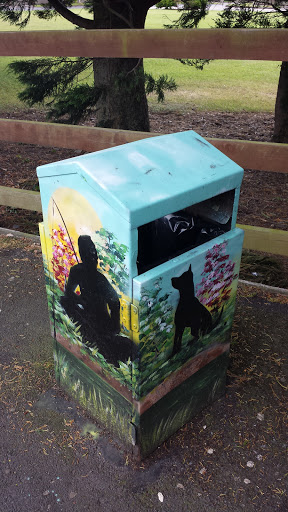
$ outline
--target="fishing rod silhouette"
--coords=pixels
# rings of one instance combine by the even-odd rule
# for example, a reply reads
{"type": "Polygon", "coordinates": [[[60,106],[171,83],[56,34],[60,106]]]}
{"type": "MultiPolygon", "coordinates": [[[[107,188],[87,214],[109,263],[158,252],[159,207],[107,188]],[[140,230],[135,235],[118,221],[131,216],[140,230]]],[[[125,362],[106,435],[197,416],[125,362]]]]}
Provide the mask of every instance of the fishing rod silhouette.
{"type": "Polygon", "coordinates": [[[97,347],[107,360],[113,361],[114,364],[121,360],[125,360],[131,357],[131,350],[133,343],[129,338],[122,336],[117,336],[120,332],[120,302],[117,293],[108,280],[102,273],[98,271],[98,254],[94,243],[89,235],[80,235],[78,239],[78,246],[81,262],[79,260],[66,224],[58,206],[53,198],[53,203],[58,211],[65,228],[71,244],[77,263],[70,268],[68,279],[64,289],[64,294],[60,299],[60,303],[63,308],[72,321],[80,326],[80,332],[87,345],[97,347]],[[75,293],[77,289],[80,289],[80,294],[75,293]]]}

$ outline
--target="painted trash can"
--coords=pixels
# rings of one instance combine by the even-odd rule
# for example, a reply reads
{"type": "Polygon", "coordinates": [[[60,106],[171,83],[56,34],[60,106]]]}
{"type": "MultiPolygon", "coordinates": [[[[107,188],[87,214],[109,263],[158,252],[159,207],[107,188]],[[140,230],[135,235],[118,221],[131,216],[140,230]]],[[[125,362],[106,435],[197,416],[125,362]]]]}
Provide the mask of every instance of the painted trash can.
{"type": "Polygon", "coordinates": [[[54,339],[55,372],[59,384],[132,452],[138,458],[145,457],[187,421],[224,392],[229,353],[229,342],[233,318],[243,239],[243,232],[235,226],[243,170],[194,131],[153,137],[105,150],[42,166],[37,169],[43,210],[43,220],[40,231],[52,335],[54,339]]]}

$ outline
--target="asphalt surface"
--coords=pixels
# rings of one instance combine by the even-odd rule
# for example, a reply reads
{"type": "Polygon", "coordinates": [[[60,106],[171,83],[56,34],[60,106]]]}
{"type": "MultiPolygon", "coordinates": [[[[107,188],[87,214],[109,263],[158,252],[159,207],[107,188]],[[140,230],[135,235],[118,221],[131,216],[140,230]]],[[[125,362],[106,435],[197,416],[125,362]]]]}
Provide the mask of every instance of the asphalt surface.
{"type": "Polygon", "coordinates": [[[226,395],[202,412],[191,422],[183,427],[141,464],[135,463],[97,423],[95,419],[90,418],[56,386],[53,376],[52,341],[50,336],[40,248],[38,242],[0,235],[1,284],[0,289],[0,476],[0,512],[80,511],[91,512],[137,511],[194,512],[211,511],[215,512],[262,511],[287,511],[287,393],[288,387],[287,364],[288,328],[287,297],[244,286],[240,289],[234,326],[231,358],[226,395]]]}

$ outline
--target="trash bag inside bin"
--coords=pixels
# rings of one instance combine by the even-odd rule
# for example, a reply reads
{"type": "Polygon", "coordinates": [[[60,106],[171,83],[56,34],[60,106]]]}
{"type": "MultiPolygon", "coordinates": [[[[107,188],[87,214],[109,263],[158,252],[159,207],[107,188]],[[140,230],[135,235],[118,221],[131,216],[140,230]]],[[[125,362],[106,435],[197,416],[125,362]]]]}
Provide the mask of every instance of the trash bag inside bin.
{"type": "Polygon", "coordinates": [[[194,221],[192,216],[184,212],[186,211],[180,211],[165,216],[139,228],[138,255],[138,270],[139,274],[162,263],[177,254],[188,250],[187,247],[193,246],[195,239],[194,221]]]}
{"type": "Polygon", "coordinates": [[[225,233],[231,229],[231,220],[233,205],[233,197],[227,193],[220,196],[202,202],[180,211],[169,214],[154,221],[138,228],[138,273],[140,274],[164,262],[225,233]],[[219,197],[221,200],[219,204],[219,197]]]}

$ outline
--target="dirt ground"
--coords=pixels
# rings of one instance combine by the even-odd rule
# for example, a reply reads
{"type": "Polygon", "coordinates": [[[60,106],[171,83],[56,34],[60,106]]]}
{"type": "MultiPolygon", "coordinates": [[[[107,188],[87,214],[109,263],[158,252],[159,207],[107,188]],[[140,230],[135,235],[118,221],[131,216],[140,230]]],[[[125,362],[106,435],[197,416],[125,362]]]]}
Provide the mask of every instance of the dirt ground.
{"type": "MultiPolygon", "coordinates": [[[[150,113],[151,132],[168,133],[192,129],[205,137],[231,138],[248,140],[271,141],[273,126],[273,115],[269,113],[243,113],[212,112],[206,113],[192,111],[185,114],[174,112],[150,113]]],[[[245,170],[244,179],[242,183],[238,217],[238,223],[284,230],[288,230],[288,174],[245,170]]],[[[80,151],[44,147],[22,144],[11,144],[0,141],[0,185],[33,190],[38,190],[38,184],[35,167],[54,161],[65,159],[77,155],[80,151]]],[[[253,263],[251,263],[251,255],[247,254],[248,261],[242,263],[241,278],[248,280],[252,280],[279,287],[288,287],[288,265],[287,258],[265,256],[253,253],[253,263]]],[[[41,219],[41,215],[33,212],[0,206],[0,226],[28,233],[38,233],[38,223],[41,219]]],[[[31,109],[26,111],[0,112],[0,117],[41,121],[45,121],[45,111],[31,109]]],[[[93,126],[93,118],[84,123],[93,126]]]]}
{"type": "Polygon", "coordinates": [[[52,341],[50,337],[40,246],[38,242],[0,235],[1,282],[0,293],[1,344],[0,367],[0,477],[1,483],[0,512],[76,511],[99,512],[133,511],[172,512],[238,512],[244,509],[248,512],[286,512],[288,508],[287,487],[287,435],[288,349],[287,338],[288,322],[287,309],[288,297],[241,285],[239,291],[232,338],[231,358],[225,395],[183,427],[150,456],[140,464],[133,463],[128,453],[120,450],[108,434],[56,386],[53,376],[52,341]]]}

